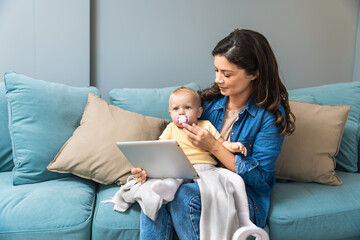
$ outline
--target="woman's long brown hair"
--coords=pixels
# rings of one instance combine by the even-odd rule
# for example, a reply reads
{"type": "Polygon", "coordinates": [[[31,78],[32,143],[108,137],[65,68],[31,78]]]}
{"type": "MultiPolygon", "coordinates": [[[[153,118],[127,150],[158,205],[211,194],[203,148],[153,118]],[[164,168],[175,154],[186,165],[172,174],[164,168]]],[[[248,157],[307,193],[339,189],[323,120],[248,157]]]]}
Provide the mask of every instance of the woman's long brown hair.
{"type": "MultiPolygon", "coordinates": [[[[234,64],[239,68],[244,70],[249,75],[255,75],[259,76],[253,82],[253,94],[258,105],[272,113],[276,116],[276,125],[280,131],[280,135],[289,135],[293,133],[295,129],[295,117],[290,108],[289,104],[288,93],[280,78],[278,70],[278,65],[274,54],[266,38],[258,32],[244,29],[240,30],[236,29],[226,37],[219,42],[212,52],[213,57],[217,55],[226,57],[228,61],[234,64]],[[284,109],[285,115],[283,115],[279,108],[281,104],[284,109]]],[[[209,101],[221,95],[221,93],[217,84],[213,84],[211,87],[198,91],[203,101],[209,101]]]]}

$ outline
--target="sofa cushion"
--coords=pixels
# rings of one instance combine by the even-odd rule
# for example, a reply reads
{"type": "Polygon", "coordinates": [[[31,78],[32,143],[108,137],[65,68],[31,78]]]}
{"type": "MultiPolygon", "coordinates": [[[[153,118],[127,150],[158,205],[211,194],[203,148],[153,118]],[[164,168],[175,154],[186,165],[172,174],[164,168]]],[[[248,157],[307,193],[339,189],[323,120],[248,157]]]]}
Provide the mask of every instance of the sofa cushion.
{"type": "Polygon", "coordinates": [[[133,167],[122,153],[117,147],[115,143],[119,141],[156,140],[170,121],[162,119],[146,116],[124,110],[118,107],[110,105],[106,102],[93,94],[89,94],[88,101],[79,126],[75,131],[72,136],[64,145],[54,159],[48,166],[49,170],[62,173],[72,173],[78,176],[96,181],[103,184],[125,184],[131,169],[133,167]]]}
{"type": "Polygon", "coordinates": [[[281,179],[305,182],[316,182],[331,185],[340,185],[341,181],[336,175],[334,170],[336,165],[334,157],[338,152],[344,127],[349,115],[350,107],[337,105],[329,106],[294,101],[290,101],[290,107],[296,118],[296,128],[293,134],[285,137],[281,152],[276,163],[276,177],[281,179]]]}
{"type": "Polygon", "coordinates": [[[12,182],[13,178],[11,172],[2,172],[0,175],[0,220],[0,239],[28,239],[32,240],[45,239],[90,239],[91,235],[91,226],[93,210],[95,203],[95,196],[96,186],[93,182],[75,177],[70,177],[47,181],[39,183],[14,186],[12,182]]]}
{"type": "Polygon", "coordinates": [[[312,95],[299,95],[295,96],[289,96],[289,100],[304,102],[311,103],[316,103],[315,97],[312,95]]]}
{"type": "Polygon", "coordinates": [[[112,199],[112,198],[119,189],[119,186],[115,185],[99,185],[95,210],[93,218],[92,229],[92,240],[114,239],[118,239],[135,240],[140,239],[140,207],[137,203],[133,205],[125,212],[121,213],[113,210],[113,203],[102,203],[101,201],[112,199]]]}
{"type": "Polygon", "coordinates": [[[12,153],[11,139],[10,138],[8,124],[8,105],[7,100],[5,94],[5,87],[3,82],[0,82],[0,172],[9,171],[11,171],[14,166],[13,162],[12,153]]]}
{"type": "Polygon", "coordinates": [[[350,172],[357,172],[358,168],[357,164],[359,157],[359,150],[358,150],[360,131],[360,81],[355,82],[331,84],[315,87],[299,89],[289,91],[289,95],[292,97],[300,95],[312,95],[315,97],[316,103],[323,105],[347,105],[351,107],[350,114],[343,133],[342,140],[339,152],[335,158],[338,166],[350,172]]]}
{"type": "Polygon", "coordinates": [[[4,77],[6,90],[6,94],[9,104],[9,108],[10,122],[9,126],[13,149],[13,155],[15,166],[13,170],[15,185],[21,184],[32,183],[63,177],[65,175],[48,171],[46,167],[53,159],[61,147],[72,134],[79,124],[83,112],[87,101],[88,92],[99,94],[98,90],[93,87],[85,87],[83,88],[67,86],[63,84],[53,83],[38,80],[12,72],[7,72],[4,77]]]}
{"type": "Polygon", "coordinates": [[[338,171],[337,173],[343,181],[343,186],[329,186],[313,183],[298,183],[294,182],[284,183],[276,183],[271,198],[271,204],[268,222],[270,229],[270,238],[273,240],[292,239],[296,240],[301,239],[360,239],[360,186],[360,174],[343,172],[338,171]]]}
{"type": "MultiPolygon", "coordinates": [[[[109,93],[109,97],[111,104],[122,108],[126,110],[138,113],[147,116],[151,116],[160,118],[165,119],[171,119],[168,112],[168,102],[170,94],[179,86],[171,86],[173,87],[159,88],[132,88],[112,89],[109,93]]],[[[183,85],[191,88],[195,90],[199,90],[200,88],[198,84],[194,83],[190,83],[183,85]]]]}

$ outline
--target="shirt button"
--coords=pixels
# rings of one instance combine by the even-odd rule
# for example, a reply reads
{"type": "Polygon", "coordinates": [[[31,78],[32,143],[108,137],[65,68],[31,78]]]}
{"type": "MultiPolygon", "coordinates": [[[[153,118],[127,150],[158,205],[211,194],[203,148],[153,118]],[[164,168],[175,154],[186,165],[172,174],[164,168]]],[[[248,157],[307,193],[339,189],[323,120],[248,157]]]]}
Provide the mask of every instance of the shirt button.
{"type": "Polygon", "coordinates": [[[234,132],[232,132],[231,135],[234,135],[234,132]]]}
{"type": "Polygon", "coordinates": [[[250,147],[252,147],[251,143],[249,146],[250,147]]]}
{"type": "Polygon", "coordinates": [[[255,206],[255,209],[258,210],[258,208],[259,207],[255,206]]]}

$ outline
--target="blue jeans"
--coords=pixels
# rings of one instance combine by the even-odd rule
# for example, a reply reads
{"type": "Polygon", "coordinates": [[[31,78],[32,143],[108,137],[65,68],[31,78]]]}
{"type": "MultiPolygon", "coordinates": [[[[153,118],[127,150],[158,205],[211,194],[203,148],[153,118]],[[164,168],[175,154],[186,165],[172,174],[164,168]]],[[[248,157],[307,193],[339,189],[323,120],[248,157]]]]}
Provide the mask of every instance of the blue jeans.
{"type": "Polygon", "coordinates": [[[173,201],[161,207],[158,213],[157,219],[154,222],[141,211],[140,226],[140,240],[153,240],[162,239],[169,240],[173,239],[173,234],[174,228],[179,238],[189,240],[196,239],[200,239],[200,232],[199,225],[201,210],[201,201],[199,188],[197,183],[185,183],[180,186],[173,201]]]}

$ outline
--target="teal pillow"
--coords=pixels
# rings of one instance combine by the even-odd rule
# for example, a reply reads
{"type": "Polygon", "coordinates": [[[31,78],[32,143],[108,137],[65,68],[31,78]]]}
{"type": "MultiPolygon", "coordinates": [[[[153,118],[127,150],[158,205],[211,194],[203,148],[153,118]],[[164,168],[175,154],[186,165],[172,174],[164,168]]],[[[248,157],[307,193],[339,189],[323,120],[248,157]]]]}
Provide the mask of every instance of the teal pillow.
{"type": "MultiPolygon", "coordinates": [[[[181,86],[171,86],[173,87],[159,88],[132,88],[112,89],[109,93],[109,97],[111,104],[129,111],[135,112],[146,116],[150,116],[165,119],[170,119],[168,108],[168,103],[169,97],[173,90],[181,86]]],[[[201,88],[197,83],[191,83],[184,85],[197,91],[201,88]]]]}
{"type": "Polygon", "coordinates": [[[7,98],[9,105],[9,127],[15,167],[13,169],[13,183],[16,185],[40,182],[63,177],[68,175],[48,171],[46,167],[54,158],[62,146],[72,135],[74,131],[79,125],[88,97],[89,92],[99,95],[99,91],[93,87],[71,87],[63,84],[46,82],[47,81],[38,80],[12,72],[7,72],[4,77],[7,98]]]}
{"type": "Polygon", "coordinates": [[[360,120],[360,83],[358,80],[357,82],[353,82],[332,84],[315,87],[299,89],[289,91],[289,95],[293,97],[301,95],[313,95],[317,104],[326,105],[349,105],[351,108],[348,120],[345,126],[338,155],[335,157],[337,165],[341,168],[349,172],[358,172],[359,151],[358,146],[359,146],[360,126],[359,122],[360,120]]]}
{"type": "Polygon", "coordinates": [[[3,82],[0,82],[0,172],[10,171],[12,170],[14,166],[12,156],[12,149],[8,125],[8,106],[5,94],[5,87],[3,82]]]}

